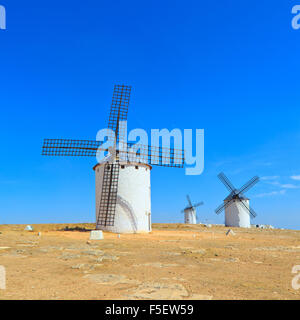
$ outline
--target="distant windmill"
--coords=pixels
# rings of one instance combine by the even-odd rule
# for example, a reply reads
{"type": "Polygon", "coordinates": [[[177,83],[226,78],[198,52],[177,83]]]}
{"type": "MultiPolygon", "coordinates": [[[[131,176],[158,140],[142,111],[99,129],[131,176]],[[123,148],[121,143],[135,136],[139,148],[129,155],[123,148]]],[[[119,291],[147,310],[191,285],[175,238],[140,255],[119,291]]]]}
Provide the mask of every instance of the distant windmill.
{"type": "Polygon", "coordinates": [[[224,199],[224,203],[215,210],[216,214],[220,214],[225,208],[225,226],[236,227],[241,227],[250,228],[250,216],[254,219],[257,215],[254,210],[250,207],[249,202],[249,198],[245,197],[244,194],[246,192],[251,188],[259,181],[259,177],[255,176],[241,187],[240,189],[236,189],[233,185],[225,175],[224,173],[221,173],[217,176],[220,180],[230,192],[230,193],[226,199],[224,199]]]}
{"type": "Polygon", "coordinates": [[[195,203],[197,204],[193,205],[190,199],[189,195],[187,195],[188,205],[185,209],[181,211],[181,212],[185,214],[185,220],[184,218],[185,224],[195,224],[197,223],[196,208],[196,207],[200,206],[204,204],[203,202],[195,203]]]}
{"type": "Polygon", "coordinates": [[[124,125],[127,120],[127,116],[131,90],[131,86],[119,85],[115,85],[108,124],[108,128],[112,133],[108,139],[113,142],[113,147],[106,149],[103,148],[104,141],[59,139],[45,139],[42,152],[42,155],[51,156],[90,156],[95,157],[104,151],[110,154],[93,168],[95,172],[96,180],[96,229],[104,230],[119,233],[126,233],[151,232],[151,204],[150,171],[153,165],[180,168],[184,167],[184,155],[183,150],[144,145],[134,143],[126,142],[125,138],[126,132],[124,125]]]}

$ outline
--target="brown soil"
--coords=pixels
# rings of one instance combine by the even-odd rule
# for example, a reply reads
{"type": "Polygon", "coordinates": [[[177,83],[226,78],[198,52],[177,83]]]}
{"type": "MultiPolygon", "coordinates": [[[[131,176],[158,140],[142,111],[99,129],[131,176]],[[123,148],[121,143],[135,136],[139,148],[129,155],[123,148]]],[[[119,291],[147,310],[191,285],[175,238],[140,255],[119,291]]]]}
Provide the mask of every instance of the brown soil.
{"type": "Polygon", "coordinates": [[[300,231],[287,230],[233,229],[235,235],[226,235],[228,228],[216,226],[209,228],[200,225],[190,226],[179,224],[154,224],[152,234],[121,234],[120,239],[116,234],[104,233],[105,240],[89,241],[89,230],[95,228],[94,224],[48,224],[46,225],[34,225],[34,232],[24,231],[25,225],[0,225],[0,264],[6,268],[6,290],[0,290],[0,299],[215,299],[300,299],[300,290],[292,289],[292,267],[300,264],[300,231]],[[63,231],[67,225],[71,231],[63,231]]]}

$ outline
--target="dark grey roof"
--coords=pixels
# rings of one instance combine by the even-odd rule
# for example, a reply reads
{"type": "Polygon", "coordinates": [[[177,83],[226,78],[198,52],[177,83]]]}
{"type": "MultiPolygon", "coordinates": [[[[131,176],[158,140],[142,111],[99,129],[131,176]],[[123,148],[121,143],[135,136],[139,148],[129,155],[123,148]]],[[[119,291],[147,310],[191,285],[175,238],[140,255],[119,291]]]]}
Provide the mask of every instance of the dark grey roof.
{"type": "MultiPolygon", "coordinates": [[[[223,200],[226,201],[230,201],[232,197],[234,194],[234,192],[232,192],[223,200]]],[[[241,200],[250,200],[250,199],[243,195],[240,195],[239,198],[241,200]]]]}

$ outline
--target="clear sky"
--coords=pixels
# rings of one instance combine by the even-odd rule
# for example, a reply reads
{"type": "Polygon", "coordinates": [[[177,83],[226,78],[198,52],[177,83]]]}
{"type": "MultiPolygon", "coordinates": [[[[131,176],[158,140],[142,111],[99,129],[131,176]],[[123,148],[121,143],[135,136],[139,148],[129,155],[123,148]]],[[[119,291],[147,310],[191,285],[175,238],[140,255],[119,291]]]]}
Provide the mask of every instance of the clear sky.
{"type": "Polygon", "coordinates": [[[161,129],[186,128],[205,130],[205,170],[201,176],[185,176],[183,169],[153,167],[152,173],[152,222],[183,222],[181,211],[186,205],[186,193],[195,203],[204,200],[205,204],[197,211],[201,222],[223,223],[224,215],[217,216],[213,211],[227,195],[227,191],[216,177],[223,170],[238,188],[256,174],[263,180],[247,193],[258,216],[253,222],[271,224],[279,227],[300,229],[300,58],[300,31],[291,27],[292,7],[300,2],[285,0],[243,1],[239,0],[191,1],[161,0],[143,1],[119,0],[113,1],[25,0],[0,0],[7,10],[7,30],[0,30],[0,130],[1,152],[0,181],[0,223],[95,222],[93,158],[53,158],[40,156],[43,138],[95,139],[98,130],[107,126],[112,93],[114,84],[126,84],[134,86],[128,117],[129,128],[161,129]]]}

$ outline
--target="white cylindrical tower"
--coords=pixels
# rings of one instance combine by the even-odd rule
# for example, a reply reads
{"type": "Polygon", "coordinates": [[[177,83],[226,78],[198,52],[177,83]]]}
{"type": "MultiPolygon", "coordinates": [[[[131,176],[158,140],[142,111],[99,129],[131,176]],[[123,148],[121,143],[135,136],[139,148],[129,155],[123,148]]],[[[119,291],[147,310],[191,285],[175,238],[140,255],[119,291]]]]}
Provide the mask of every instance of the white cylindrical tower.
{"type": "Polygon", "coordinates": [[[147,233],[151,231],[151,196],[150,173],[152,167],[146,164],[129,162],[130,163],[120,163],[118,185],[118,191],[116,209],[115,213],[114,226],[105,226],[97,225],[100,204],[101,198],[104,169],[105,163],[100,163],[94,167],[96,182],[96,229],[118,233],[147,233]]]}
{"type": "Polygon", "coordinates": [[[196,209],[194,208],[186,208],[188,209],[184,209],[185,220],[185,224],[196,224],[196,209]]]}
{"type": "MultiPolygon", "coordinates": [[[[229,206],[225,208],[225,226],[230,227],[238,227],[249,228],[251,227],[250,222],[250,214],[245,207],[249,208],[249,199],[245,198],[241,199],[239,199],[233,200],[229,206]],[[245,206],[241,203],[242,201],[245,205],[245,206]]],[[[224,199],[224,203],[228,202],[230,200],[224,199]]]]}

